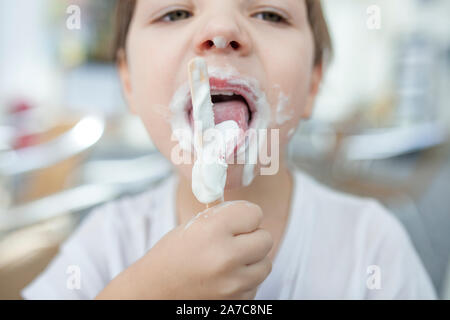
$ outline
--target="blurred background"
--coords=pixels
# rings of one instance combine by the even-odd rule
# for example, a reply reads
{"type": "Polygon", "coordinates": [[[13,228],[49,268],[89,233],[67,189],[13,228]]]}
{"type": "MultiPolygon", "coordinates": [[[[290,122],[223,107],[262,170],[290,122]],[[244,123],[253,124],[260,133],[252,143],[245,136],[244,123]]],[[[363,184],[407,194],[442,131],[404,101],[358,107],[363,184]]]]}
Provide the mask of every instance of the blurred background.
{"type": "MultiPolygon", "coordinates": [[[[156,151],[139,119],[129,114],[122,97],[116,70],[111,58],[115,0],[84,0],[0,0],[0,299],[20,298],[19,291],[42,271],[56,253],[60,244],[66,239],[93,207],[120,197],[141,192],[170,174],[170,166],[156,151]],[[81,28],[68,19],[80,8],[81,28]]],[[[323,1],[330,26],[335,51],[312,119],[300,125],[289,146],[289,158],[292,163],[333,188],[358,195],[376,198],[392,211],[404,225],[430,276],[440,298],[450,298],[450,53],[450,0],[341,0],[323,1]]]]}

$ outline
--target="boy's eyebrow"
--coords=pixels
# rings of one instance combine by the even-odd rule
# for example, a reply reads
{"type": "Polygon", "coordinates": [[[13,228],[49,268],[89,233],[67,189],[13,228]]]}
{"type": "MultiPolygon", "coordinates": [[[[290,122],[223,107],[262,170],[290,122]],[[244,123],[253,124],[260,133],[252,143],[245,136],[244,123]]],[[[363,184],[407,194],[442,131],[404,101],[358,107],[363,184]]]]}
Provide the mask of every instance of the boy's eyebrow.
{"type": "MultiPolygon", "coordinates": [[[[141,8],[145,11],[149,10],[150,8],[155,9],[155,5],[157,9],[161,3],[161,1],[149,0],[140,0],[142,1],[137,1],[137,3],[141,3],[143,7],[141,8]]],[[[262,0],[226,0],[229,1],[236,1],[240,2],[240,6],[245,7],[249,7],[256,3],[260,2],[262,0]]],[[[287,8],[296,8],[296,4],[300,4],[302,0],[277,0],[287,5],[287,8]]],[[[211,0],[207,0],[205,1],[209,1],[211,0]]]]}
{"type": "MultiPolygon", "coordinates": [[[[282,7],[284,7],[288,10],[300,8],[296,5],[301,5],[301,2],[305,0],[278,0],[285,5],[282,7]]],[[[256,3],[257,3],[262,0],[240,0],[242,1],[241,4],[243,7],[247,7],[251,6],[256,3]]],[[[266,5],[270,6],[270,2],[266,5]]]]}
{"type": "MultiPolygon", "coordinates": [[[[242,0],[243,2],[243,4],[247,5],[254,4],[252,3],[256,2],[260,0],[242,0]]],[[[283,2],[287,2],[291,4],[293,4],[294,1],[292,0],[283,0],[283,2]]]]}

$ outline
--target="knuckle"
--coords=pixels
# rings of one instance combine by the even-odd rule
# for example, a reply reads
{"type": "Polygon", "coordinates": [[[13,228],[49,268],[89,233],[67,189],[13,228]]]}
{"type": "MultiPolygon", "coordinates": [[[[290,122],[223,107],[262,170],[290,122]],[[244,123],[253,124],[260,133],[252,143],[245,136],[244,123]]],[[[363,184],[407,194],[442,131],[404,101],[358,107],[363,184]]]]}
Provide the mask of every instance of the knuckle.
{"type": "Polygon", "coordinates": [[[255,220],[258,226],[259,225],[260,225],[263,219],[263,213],[261,209],[257,206],[253,206],[255,207],[248,211],[252,214],[252,216],[255,220]]]}
{"type": "Polygon", "coordinates": [[[262,229],[259,229],[260,239],[261,237],[260,242],[265,251],[268,251],[273,247],[274,241],[272,236],[271,233],[266,230],[262,229]]]}
{"type": "Polygon", "coordinates": [[[265,240],[269,249],[273,247],[274,241],[274,240],[271,233],[267,231],[265,231],[265,240]]]}
{"type": "Polygon", "coordinates": [[[239,201],[238,203],[240,210],[238,211],[241,211],[249,217],[259,223],[262,221],[263,215],[261,208],[257,205],[253,203],[245,201],[239,201]]]}
{"type": "Polygon", "coordinates": [[[272,261],[268,258],[267,257],[267,262],[265,263],[266,271],[265,269],[266,276],[270,274],[272,270],[272,261]]]}
{"type": "Polygon", "coordinates": [[[265,258],[262,264],[258,273],[258,277],[254,280],[256,280],[256,284],[259,284],[263,282],[268,276],[271,273],[272,269],[272,264],[269,258],[265,258]]]}

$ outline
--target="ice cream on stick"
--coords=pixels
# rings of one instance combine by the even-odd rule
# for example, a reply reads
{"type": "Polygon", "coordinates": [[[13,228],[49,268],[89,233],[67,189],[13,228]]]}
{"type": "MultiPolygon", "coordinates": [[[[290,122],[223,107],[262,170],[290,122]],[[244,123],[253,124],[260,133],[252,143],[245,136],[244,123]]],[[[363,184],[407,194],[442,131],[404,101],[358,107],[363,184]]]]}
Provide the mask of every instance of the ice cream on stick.
{"type": "Polygon", "coordinates": [[[189,62],[188,70],[189,74],[189,81],[192,99],[194,130],[194,148],[196,152],[197,158],[192,170],[192,190],[198,201],[205,204],[209,207],[217,204],[223,201],[223,196],[227,175],[227,170],[228,166],[226,162],[223,150],[214,139],[204,140],[204,133],[210,129],[215,129],[213,106],[211,98],[208,70],[206,61],[202,58],[195,58],[189,62]]]}

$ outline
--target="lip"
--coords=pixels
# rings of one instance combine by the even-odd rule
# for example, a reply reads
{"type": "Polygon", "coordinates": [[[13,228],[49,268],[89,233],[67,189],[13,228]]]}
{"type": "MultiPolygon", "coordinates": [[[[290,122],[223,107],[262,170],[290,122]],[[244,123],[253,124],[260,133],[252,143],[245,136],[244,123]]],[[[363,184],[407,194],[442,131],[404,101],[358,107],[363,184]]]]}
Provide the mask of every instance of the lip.
{"type": "MultiPolygon", "coordinates": [[[[236,77],[228,78],[218,78],[213,76],[209,78],[210,88],[210,94],[212,95],[219,94],[223,92],[231,92],[237,95],[241,95],[246,100],[251,116],[250,114],[251,119],[249,124],[249,128],[251,128],[255,118],[257,117],[258,109],[256,94],[255,94],[250,86],[246,84],[246,82],[244,79],[236,77]]],[[[190,92],[188,92],[188,96],[186,100],[185,110],[189,123],[190,121],[190,115],[193,109],[192,102],[192,97],[190,92]]]]}

